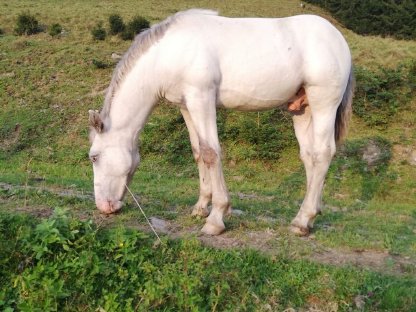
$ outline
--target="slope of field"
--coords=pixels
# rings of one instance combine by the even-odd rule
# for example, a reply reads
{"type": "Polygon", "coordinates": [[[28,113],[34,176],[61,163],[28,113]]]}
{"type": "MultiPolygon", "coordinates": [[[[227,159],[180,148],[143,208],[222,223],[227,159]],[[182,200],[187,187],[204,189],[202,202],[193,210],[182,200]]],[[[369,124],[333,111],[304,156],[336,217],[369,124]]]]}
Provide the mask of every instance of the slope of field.
{"type": "MultiPolygon", "coordinates": [[[[325,188],[323,215],[317,219],[315,230],[308,239],[293,237],[286,228],[300,206],[304,192],[305,177],[288,115],[249,114],[220,112],[220,134],[224,142],[224,166],[233,206],[239,212],[226,220],[227,232],[218,238],[199,237],[207,244],[222,248],[254,248],[263,252],[263,256],[215,251],[218,258],[242,259],[263,262],[272,268],[274,259],[290,262],[278,268],[296,267],[296,273],[287,280],[320,272],[316,284],[328,278],[330,284],[345,285],[330,300],[335,310],[358,308],[360,299],[368,310],[403,310],[415,308],[414,299],[416,260],[416,102],[414,95],[394,109],[394,115],[384,127],[369,126],[361,117],[353,116],[349,137],[332,163],[325,188]],[[286,129],[280,141],[262,141],[254,147],[246,142],[257,141],[254,133],[261,133],[267,122],[280,122],[286,129]],[[272,144],[279,144],[278,159],[258,158],[259,153],[272,144]],[[229,125],[240,131],[231,138],[229,125]],[[351,269],[340,269],[335,266],[349,264],[351,269]],[[390,275],[401,275],[402,279],[390,275]]],[[[106,218],[97,214],[92,198],[92,170],[88,158],[88,109],[100,109],[115,63],[111,56],[113,52],[122,54],[131,43],[110,35],[105,41],[93,41],[90,31],[101,20],[106,28],[109,15],[118,12],[126,22],[138,14],[156,23],[177,11],[194,7],[217,9],[222,15],[239,16],[279,17],[297,14],[318,14],[331,20],[345,36],[351,48],[355,66],[377,73],[382,67],[393,70],[416,59],[416,42],[387,38],[359,36],[343,28],[324,11],[309,5],[302,9],[296,1],[204,1],[137,1],[84,1],[58,2],[47,0],[33,2],[24,0],[0,3],[0,58],[0,211],[7,216],[18,212],[47,218],[57,206],[70,210],[75,219],[93,219],[97,224],[146,230],[145,222],[129,198],[121,214],[106,218]],[[17,36],[12,33],[19,13],[32,13],[42,25],[61,24],[64,30],[60,37],[52,37],[45,32],[29,36],[17,36]],[[105,68],[97,68],[96,63],[103,63],[105,68]]],[[[148,215],[163,220],[167,233],[173,237],[182,237],[188,233],[197,234],[204,221],[190,218],[191,208],[197,198],[198,180],[189,145],[186,130],[178,111],[162,103],[152,116],[142,135],[142,163],[132,183],[132,188],[139,197],[148,215]]],[[[272,286],[290,298],[269,306],[276,309],[294,308],[330,310],[328,302],[320,301],[311,284],[297,297],[295,288],[283,289],[270,282],[272,286]]],[[[253,303],[258,293],[261,300],[282,300],[277,293],[256,290],[250,293],[250,283],[240,285],[235,277],[235,286],[250,296],[247,302],[253,303]]],[[[18,278],[20,270],[15,264],[0,257],[3,272],[12,272],[7,281],[18,278]]],[[[177,254],[168,254],[172,263],[195,248],[174,243],[177,254]]],[[[191,309],[192,305],[181,305],[157,296],[160,307],[191,309]]],[[[84,310],[93,310],[112,300],[103,293],[84,310]]],[[[0,240],[5,240],[13,233],[7,232],[8,221],[3,221],[0,240]]],[[[76,295],[56,299],[59,307],[67,306],[69,300],[76,300],[76,295]]],[[[0,292],[0,307],[14,306],[5,299],[7,292],[0,292]]],[[[238,296],[228,302],[223,296],[217,309],[226,309],[238,296]]],[[[21,292],[13,298],[24,301],[24,282],[19,284],[21,292]]],[[[226,287],[212,283],[211,293],[214,299],[216,288],[226,287]]],[[[198,245],[195,250],[208,254],[205,248],[198,245]]],[[[32,274],[32,266],[25,267],[25,274],[32,274]]],[[[183,270],[186,263],[177,265],[174,270],[183,270]]],[[[154,257],[164,257],[164,252],[156,251],[154,257]]],[[[204,265],[203,259],[197,257],[197,265],[204,265]]],[[[215,311],[216,301],[207,304],[215,311]]],[[[321,296],[330,288],[318,290],[321,296]]],[[[195,287],[196,294],[203,289],[195,287]]],[[[15,250],[23,257],[23,251],[15,250]]],[[[230,298],[235,294],[226,292],[230,298]]]]}

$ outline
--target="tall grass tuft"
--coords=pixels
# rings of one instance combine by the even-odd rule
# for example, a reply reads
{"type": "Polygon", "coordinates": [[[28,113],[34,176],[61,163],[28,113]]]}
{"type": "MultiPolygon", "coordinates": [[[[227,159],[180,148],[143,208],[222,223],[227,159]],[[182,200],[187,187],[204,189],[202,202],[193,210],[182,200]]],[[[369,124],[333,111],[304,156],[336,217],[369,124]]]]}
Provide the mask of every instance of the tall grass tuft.
{"type": "Polygon", "coordinates": [[[42,30],[37,19],[32,15],[28,13],[22,13],[18,15],[15,31],[16,35],[30,35],[38,33],[42,30]]]}
{"type": "Polygon", "coordinates": [[[62,32],[62,26],[58,23],[54,23],[56,24],[52,24],[49,28],[49,35],[52,35],[50,36],[55,37],[61,34],[62,32]]]}
{"type": "Polygon", "coordinates": [[[116,35],[121,33],[126,30],[126,26],[123,21],[121,16],[117,14],[113,14],[109,16],[109,21],[110,29],[109,33],[112,35],[116,35]]]}
{"type": "Polygon", "coordinates": [[[94,39],[97,40],[101,40],[101,41],[106,39],[107,33],[105,29],[103,28],[103,24],[104,23],[100,22],[92,29],[91,33],[94,39]]]}
{"type": "Polygon", "coordinates": [[[148,20],[141,16],[136,16],[127,24],[126,28],[121,34],[122,39],[125,40],[131,40],[138,34],[144,30],[150,27],[150,23],[148,20]]]}

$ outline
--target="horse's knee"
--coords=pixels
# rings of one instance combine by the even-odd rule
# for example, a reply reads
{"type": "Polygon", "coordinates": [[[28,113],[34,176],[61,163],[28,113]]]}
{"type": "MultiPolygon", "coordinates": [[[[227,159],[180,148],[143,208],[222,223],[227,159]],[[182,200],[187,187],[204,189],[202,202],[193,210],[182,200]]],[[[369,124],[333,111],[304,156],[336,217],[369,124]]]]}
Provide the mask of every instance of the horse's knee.
{"type": "Polygon", "coordinates": [[[209,167],[213,165],[217,162],[219,156],[218,155],[219,153],[211,147],[205,144],[201,144],[200,147],[200,155],[205,164],[209,167]]]}
{"type": "Polygon", "coordinates": [[[192,146],[192,150],[193,156],[196,162],[198,162],[200,159],[200,153],[199,149],[194,147],[195,146],[192,146]]]}
{"type": "Polygon", "coordinates": [[[312,159],[314,164],[325,163],[329,163],[335,154],[336,150],[335,146],[330,145],[319,148],[315,148],[313,153],[312,155],[312,159]]]}
{"type": "Polygon", "coordinates": [[[300,148],[300,158],[304,163],[308,163],[312,162],[312,157],[313,153],[311,149],[300,148]]]}

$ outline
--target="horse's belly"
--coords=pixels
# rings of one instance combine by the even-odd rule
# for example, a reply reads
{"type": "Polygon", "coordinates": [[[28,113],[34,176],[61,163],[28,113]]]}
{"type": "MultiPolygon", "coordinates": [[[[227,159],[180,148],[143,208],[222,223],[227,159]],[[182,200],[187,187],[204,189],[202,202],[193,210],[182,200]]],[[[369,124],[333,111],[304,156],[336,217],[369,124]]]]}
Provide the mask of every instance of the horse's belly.
{"type": "Polygon", "coordinates": [[[264,97],[255,94],[251,94],[246,92],[242,92],[234,90],[222,90],[219,94],[218,105],[225,108],[238,110],[245,111],[258,111],[271,109],[285,104],[288,102],[289,97],[284,96],[264,97]]]}
{"type": "Polygon", "coordinates": [[[223,80],[219,87],[218,98],[218,105],[222,106],[226,108],[247,111],[255,111],[271,109],[285,104],[294,96],[301,86],[302,81],[299,76],[299,73],[293,73],[293,71],[278,72],[266,70],[248,70],[240,70],[239,75],[231,75],[223,74],[223,80]]]}

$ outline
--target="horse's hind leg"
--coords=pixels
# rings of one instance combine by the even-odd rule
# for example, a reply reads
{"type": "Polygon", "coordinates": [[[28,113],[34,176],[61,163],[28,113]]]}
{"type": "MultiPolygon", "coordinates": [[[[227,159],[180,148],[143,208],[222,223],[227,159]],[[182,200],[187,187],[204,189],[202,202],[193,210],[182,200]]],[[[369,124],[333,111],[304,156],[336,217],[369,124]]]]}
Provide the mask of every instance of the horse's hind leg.
{"type": "Polygon", "coordinates": [[[211,200],[212,196],[211,181],[209,173],[209,170],[206,166],[201,156],[198,135],[194,126],[191,118],[187,109],[183,108],[181,112],[187,126],[190,138],[192,149],[193,154],[198,166],[199,172],[200,187],[199,198],[192,211],[192,215],[206,217],[209,215],[208,205],[211,200]]]}
{"type": "Polygon", "coordinates": [[[188,110],[199,139],[199,152],[201,158],[209,172],[211,182],[212,196],[212,209],[202,230],[205,234],[217,235],[224,231],[225,227],[223,220],[223,215],[230,212],[230,200],[223,174],[221,162],[221,151],[217,132],[216,119],[216,89],[201,90],[194,89],[187,92],[186,99],[186,106],[188,110]]]}
{"type": "Polygon", "coordinates": [[[304,164],[307,180],[306,186],[308,187],[310,183],[313,172],[313,161],[312,157],[313,151],[313,126],[311,112],[309,106],[306,106],[301,113],[294,113],[292,117],[293,117],[294,126],[296,137],[298,141],[300,150],[300,158],[304,164]]]}
{"type": "MultiPolygon", "coordinates": [[[[319,96],[320,99],[325,98],[325,100],[315,100],[313,96],[308,96],[310,107],[311,126],[308,128],[304,126],[300,119],[295,121],[296,132],[301,146],[301,156],[306,168],[307,178],[307,189],[305,197],[298,214],[292,222],[292,231],[301,235],[307,235],[313,226],[314,219],[320,211],[321,198],[325,177],[331,161],[336,149],[334,134],[334,129],[337,107],[338,97],[326,91],[327,97],[319,96]],[[299,136],[303,129],[303,136],[299,136]]],[[[323,90],[316,89],[311,92],[312,94],[324,93],[323,90]]]]}

